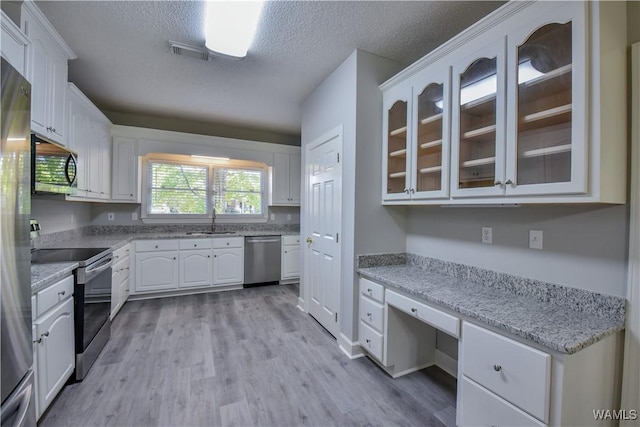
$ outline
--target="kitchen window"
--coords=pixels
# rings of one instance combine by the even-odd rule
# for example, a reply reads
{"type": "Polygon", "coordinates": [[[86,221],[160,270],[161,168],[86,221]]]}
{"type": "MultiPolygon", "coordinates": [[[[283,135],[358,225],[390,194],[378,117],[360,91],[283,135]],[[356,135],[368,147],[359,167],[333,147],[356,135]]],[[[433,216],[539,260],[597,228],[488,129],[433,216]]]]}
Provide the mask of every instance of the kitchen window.
{"type": "Polygon", "coordinates": [[[144,160],[144,168],[142,218],[145,222],[207,222],[211,220],[214,206],[217,222],[250,222],[267,221],[265,189],[266,165],[250,162],[227,160],[220,162],[207,162],[186,157],[175,159],[183,156],[151,156],[144,160]]]}

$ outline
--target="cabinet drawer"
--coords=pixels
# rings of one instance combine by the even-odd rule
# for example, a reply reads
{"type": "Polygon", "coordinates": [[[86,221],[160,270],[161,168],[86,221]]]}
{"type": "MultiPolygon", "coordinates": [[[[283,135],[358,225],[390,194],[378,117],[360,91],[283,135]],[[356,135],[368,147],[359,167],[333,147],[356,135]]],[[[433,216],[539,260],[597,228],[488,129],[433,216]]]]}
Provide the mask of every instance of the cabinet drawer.
{"type": "Polygon", "coordinates": [[[548,421],[551,355],[545,353],[495,333],[464,321],[462,336],[462,368],[463,374],[508,401],[544,422],[548,421]]]}
{"type": "Polygon", "coordinates": [[[383,331],[384,311],[384,306],[376,302],[365,296],[361,295],[359,301],[359,312],[360,320],[364,322],[381,332],[383,331]]]}
{"type": "Polygon", "coordinates": [[[362,321],[359,321],[359,342],[361,347],[363,348],[380,361],[382,361],[383,357],[383,335],[377,332],[362,321]]]}
{"type": "Polygon", "coordinates": [[[544,424],[495,395],[484,388],[464,377],[458,387],[462,387],[461,396],[461,400],[457,405],[461,405],[460,418],[457,423],[462,426],[476,425],[479,426],[544,426],[544,424]]]}
{"type": "Polygon", "coordinates": [[[213,239],[213,248],[240,248],[244,246],[244,238],[238,237],[231,238],[217,238],[213,239]]]}
{"type": "Polygon", "coordinates": [[[299,245],[300,243],[300,236],[298,235],[284,235],[286,236],[282,236],[283,241],[283,245],[299,245]]]}
{"type": "Polygon", "coordinates": [[[365,278],[361,277],[359,280],[360,293],[370,298],[383,304],[384,300],[384,287],[365,278]]]}
{"type": "Polygon", "coordinates": [[[130,269],[130,265],[129,258],[125,258],[116,263],[112,267],[112,279],[113,283],[118,283],[125,279],[124,278],[128,277],[130,269]]]}
{"type": "Polygon", "coordinates": [[[113,262],[116,263],[130,256],[130,245],[126,245],[118,249],[113,252],[113,262]]]}
{"type": "Polygon", "coordinates": [[[212,249],[212,239],[182,239],[179,243],[179,250],[202,249],[212,249]]]}
{"type": "Polygon", "coordinates": [[[74,276],[69,276],[41,291],[36,294],[36,317],[40,316],[52,308],[58,303],[72,297],[74,286],[74,276]]]}
{"type": "Polygon", "coordinates": [[[143,240],[136,242],[136,252],[154,252],[158,251],[179,250],[179,240],[143,240]]]}
{"type": "Polygon", "coordinates": [[[460,319],[456,317],[443,312],[428,305],[416,301],[410,298],[389,290],[386,290],[386,297],[387,303],[407,313],[424,322],[429,324],[442,331],[447,333],[452,336],[458,338],[460,335],[460,319]]]}

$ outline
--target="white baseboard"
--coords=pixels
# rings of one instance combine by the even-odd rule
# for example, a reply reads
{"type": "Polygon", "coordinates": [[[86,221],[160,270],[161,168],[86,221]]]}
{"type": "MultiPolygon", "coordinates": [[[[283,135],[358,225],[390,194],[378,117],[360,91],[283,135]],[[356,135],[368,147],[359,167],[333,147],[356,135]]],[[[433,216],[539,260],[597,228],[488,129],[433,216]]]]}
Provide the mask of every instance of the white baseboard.
{"type": "Polygon", "coordinates": [[[338,343],[339,347],[351,360],[362,357],[365,355],[363,351],[358,342],[351,342],[344,334],[340,333],[338,337],[338,343]]]}
{"type": "Polygon", "coordinates": [[[457,367],[458,361],[441,351],[436,349],[435,352],[435,365],[439,367],[446,372],[455,378],[457,378],[457,367]]]}
{"type": "Polygon", "coordinates": [[[297,308],[303,312],[307,313],[304,307],[304,300],[302,298],[298,298],[298,303],[297,308]]]}

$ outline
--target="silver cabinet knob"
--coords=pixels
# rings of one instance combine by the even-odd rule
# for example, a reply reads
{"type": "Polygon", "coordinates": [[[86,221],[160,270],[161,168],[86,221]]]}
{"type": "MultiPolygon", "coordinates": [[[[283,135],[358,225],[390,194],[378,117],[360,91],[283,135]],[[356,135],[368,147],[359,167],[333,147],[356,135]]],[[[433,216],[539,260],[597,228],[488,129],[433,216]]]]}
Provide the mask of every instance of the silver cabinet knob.
{"type": "Polygon", "coordinates": [[[411,188],[410,191],[411,194],[414,194],[415,193],[415,189],[411,188]]]}
{"type": "Polygon", "coordinates": [[[494,183],[494,186],[498,186],[502,185],[502,182],[498,180],[497,179],[494,183]]]}
{"type": "Polygon", "coordinates": [[[178,258],[174,257],[173,256],[173,260],[176,260],[178,258]]]}
{"type": "Polygon", "coordinates": [[[65,292],[67,291],[63,290],[59,292],[58,291],[58,295],[63,296],[67,293],[65,292]]]}
{"type": "Polygon", "coordinates": [[[404,188],[403,191],[404,193],[409,194],[409,190],[406,188],[404,188]]]}
{"type": "Polygon", "coordinates": [[[493,366],[493,369],[497,372],[501,371],[502,368],[501,365],[496,364],[496,365],[493,366]]]}
{"type": "Polygon", "coordinates": [[[46,332],[42,334],[41,333],[41,337],[48,337],[50,333],[48,330],[47,332],[46,332]]]}
{"type": "Polygon", "coordinates": [[[370,317],[372,316],[372,313],[366,313],[367,316],[370,317]]]}
{"type": "Polygon", "coordinates": [[[371,293],[372,291],[371,287],[370,289],[369,287],[367,290],[368,293],[371,293]]]}
{"type": "Polygon", "coordinates": [[[155,245],[156,250],[159,246],[157,245],[155,245]]]}
{"type": "Polygon", "coordinates": [[[418,309],[416,308],[411,308],[411,312],[413,313],[417,313],[418,309]]]}
{"type": "Polygon", "coordinates": [[[505,181],[505,185],[511,185],[513,184],[512,180],[508,179],[505,181]]]}
{"type": "Polygon", "coordinates": [[[197,247],[197,244],[194,244],[194,247],[197,247]]]}
{"type": "Polygon", "coordinates": [[[372,341],[369,339],[365,339],[366,342],[369,343],[372,341]]]}

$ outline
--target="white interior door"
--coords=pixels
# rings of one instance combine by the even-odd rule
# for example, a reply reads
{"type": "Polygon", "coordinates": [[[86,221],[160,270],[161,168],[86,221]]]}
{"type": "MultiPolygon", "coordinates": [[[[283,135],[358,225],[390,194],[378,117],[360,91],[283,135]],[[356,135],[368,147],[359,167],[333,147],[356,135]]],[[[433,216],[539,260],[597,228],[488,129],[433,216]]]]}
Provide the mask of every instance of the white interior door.
{"type": "Polygon", "coordinates": [[[342,131],[339,129],[326,135],[308,146],[306,155],[307,195],[306,223],[309,234],[306,243],[309,267],[307,271],[308,276],[305,280],[309,297],[309,313],[333,335],[337,337],[339,332],[338,317],[341,287],[341,244],[339,235],[341,231],[341,203],[342,189],[340,156],[342,147],[342,131]]]}

